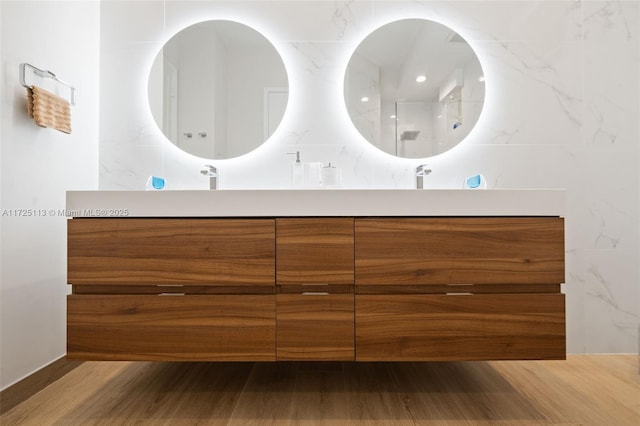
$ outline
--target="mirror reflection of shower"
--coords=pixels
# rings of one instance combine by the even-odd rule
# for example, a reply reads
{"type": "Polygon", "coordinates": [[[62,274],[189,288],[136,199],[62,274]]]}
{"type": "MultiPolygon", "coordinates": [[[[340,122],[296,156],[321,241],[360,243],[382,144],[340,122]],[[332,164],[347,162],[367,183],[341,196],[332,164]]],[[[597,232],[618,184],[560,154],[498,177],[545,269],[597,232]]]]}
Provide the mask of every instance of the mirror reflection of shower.
{"type": "Polygon", "coordinates": [[[464,100],[464,86],[463,71],[459,69],[454,72],[446,83],[440,87],[438,100],[428,101],[396,101],[393,105],[393,114],[389,116],[392,120],[390,124],[393,128],[393,132],[387,132],[387,137],[392,137],[395,155],[406,158],[424,158],[442,153],[450,149],[462,140],[468,133],[470,129],[464,127],[464,112],[469,108],[469,103],[464,100]]]}
{"type": "Polygon", "coordinates": [[[355,127],[368,142],[386,153],[405,158],[424,158],[443,153],[462,141],[469,133],[477,122],[484,103],[484,74],[478,59],[471,47],[459,34],[443,25],[432,21],[417,19],[406,19],[385,24],[367,36],[358,47],[349,62],[345,76],[344,94],[348,113],[355,127]]]}
{"type": "Polygon", "coordinates": [[[411,102],[396,102],[395,105],[396,116],[395,121],[395,155],[405,158],[418,158],[433,156],[432,146],[434,141],[433,128],[430,118],[432,106],[432,102],[415,101],[411,102]]]}

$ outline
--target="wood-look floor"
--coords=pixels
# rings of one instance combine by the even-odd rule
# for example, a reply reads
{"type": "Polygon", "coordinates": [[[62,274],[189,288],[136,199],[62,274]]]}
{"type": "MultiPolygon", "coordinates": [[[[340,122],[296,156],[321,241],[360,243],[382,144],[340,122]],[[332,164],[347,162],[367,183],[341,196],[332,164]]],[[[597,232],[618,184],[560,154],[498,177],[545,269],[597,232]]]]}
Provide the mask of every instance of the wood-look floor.
{"type": "Polygon", "coordinates": [[[385,363],[317,363],[313,362],[249,363],[87,362],[0,417],[1,425],[181,425],[320,424],[353,425],[580,425],[619,426],[640,424],[640,387],[637,355],[574,355],[563,361],[385,363]]]}

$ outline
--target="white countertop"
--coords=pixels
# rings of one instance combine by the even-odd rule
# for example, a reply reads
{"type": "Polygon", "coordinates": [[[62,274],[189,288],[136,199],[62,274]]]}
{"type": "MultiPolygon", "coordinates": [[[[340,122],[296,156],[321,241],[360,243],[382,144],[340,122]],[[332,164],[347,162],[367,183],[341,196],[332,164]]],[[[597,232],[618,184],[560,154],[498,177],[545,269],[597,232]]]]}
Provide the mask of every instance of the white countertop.
{"type": "Polygon", "coordinates": [[[481,190],[459,189],[435,189],[417,190],[413,189],[355,190],[347,189],[325,190],[196,190],[174,191],[67,191],[66,215],[70,217],[259,217],[328,216],[565,216],[565,189],[491,189],[481,190]]]}

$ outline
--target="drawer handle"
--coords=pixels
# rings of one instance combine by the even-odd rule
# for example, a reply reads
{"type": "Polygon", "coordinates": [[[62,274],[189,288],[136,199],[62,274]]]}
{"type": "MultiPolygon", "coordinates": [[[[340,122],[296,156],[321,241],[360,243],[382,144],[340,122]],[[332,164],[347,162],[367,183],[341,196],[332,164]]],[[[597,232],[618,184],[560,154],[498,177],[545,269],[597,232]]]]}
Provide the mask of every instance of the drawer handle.
{"type": "Polygon", "coordinates": [[[447,292],[446,295],[451,296],[458,296],[473,295],[473,293],[467,292],[447,292]]]}
{"type": "Polygon", "coordinates": [[[160,293],[159,296],[185,296],[186,293],[182,292],[162,292],[164,293],[160,293]]]}
{"type": "Polygon", "coordinates": [[[318,296],[323,295],[321,296],[328,295],[330,294],[327,292],[303,292],[302,295],[311,296],[318,296]]]}

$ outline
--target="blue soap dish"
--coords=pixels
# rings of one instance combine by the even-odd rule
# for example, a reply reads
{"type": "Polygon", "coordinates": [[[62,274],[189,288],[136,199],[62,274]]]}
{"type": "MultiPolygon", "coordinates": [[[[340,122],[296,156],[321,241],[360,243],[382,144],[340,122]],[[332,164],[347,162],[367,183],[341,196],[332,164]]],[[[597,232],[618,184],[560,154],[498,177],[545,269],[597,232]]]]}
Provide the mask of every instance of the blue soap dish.
{"type": "Polygon", "coordinates": [[[487,185],[486,186],[486,181],[483,175],[479,174],[468,177],[468,178],[465,179],[464,186],[465,188],[472,189],[486,189],[487,185]]]}
{"type": "Polygon", "coordinates": [[[150,176],[147,181],[146,184],[146,190],[161,190],[165,188],[165,179],[160,177],[154,176],[150,176]]]}

